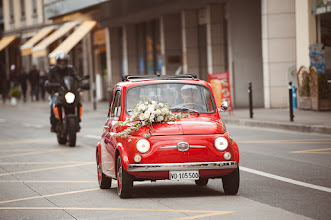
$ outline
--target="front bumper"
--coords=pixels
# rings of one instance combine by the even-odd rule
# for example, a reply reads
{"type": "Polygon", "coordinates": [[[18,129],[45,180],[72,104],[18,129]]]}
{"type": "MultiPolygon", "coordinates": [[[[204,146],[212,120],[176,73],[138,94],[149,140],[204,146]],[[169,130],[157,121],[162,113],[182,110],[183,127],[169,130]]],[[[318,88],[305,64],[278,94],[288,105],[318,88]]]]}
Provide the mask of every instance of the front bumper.
{"type": "Polygon", "coordinates": [[[128,164],[127,171],[131,172],[152,171],[175,171],[196,170],[217,169],[235,169],[238,167],[236,161],[222,161],[220,162],[205,162],[183,163],[174,163],[152,164],[128,164]]]}

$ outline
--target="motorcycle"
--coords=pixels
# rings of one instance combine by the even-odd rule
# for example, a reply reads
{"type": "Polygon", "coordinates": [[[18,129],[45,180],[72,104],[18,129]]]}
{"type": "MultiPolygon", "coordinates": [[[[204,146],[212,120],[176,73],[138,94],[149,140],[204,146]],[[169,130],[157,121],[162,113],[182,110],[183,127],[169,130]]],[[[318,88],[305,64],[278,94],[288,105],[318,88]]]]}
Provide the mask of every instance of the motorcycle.
{"type": "Polygon", "coordinates": [[[80,124],[82,113],[82,106],[80,102],[80,98],[81,90],[89,90],[90,88],[89,83],[85,83],[82,81],[89,78],[88,74],[78,83],[74,80],[72,76],[64,76],[62,83],[53,83],[49,82],[44,85],[50,88],[55,89],[56,93],[55,94],[56,98],[54,102],[52,107],[56,120],[55,131],[57,135],[57,140],[59,144],[66,144],[68,141],[69,146],[74,147],[76,144],[76,133],[80,131],[80,124]]]}

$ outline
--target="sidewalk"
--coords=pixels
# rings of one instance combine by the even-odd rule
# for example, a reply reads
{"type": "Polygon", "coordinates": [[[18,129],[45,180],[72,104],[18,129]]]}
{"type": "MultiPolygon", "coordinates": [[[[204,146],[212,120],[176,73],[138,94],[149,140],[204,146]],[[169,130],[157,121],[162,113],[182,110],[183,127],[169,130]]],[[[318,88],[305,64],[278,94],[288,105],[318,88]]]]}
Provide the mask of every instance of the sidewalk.
{"type": "MultiPolygon", "coordinates": [[[[327,134],[331,134],[331,111],[316,111],[294,110],[294,122],[290,121],[289,109],[271,109],[259,108],[257,109],[253,109],[253,117],[251,120],[249,114],[249,109],[234,109],[233,114],[229,111],[221,113],[222,119],[226,125],[231,124],[245,126],[271,128],[295,131],[327,134]]],[[[91,113],[104,115],[106,119],[108,113],[109,103],[107,102],[96,102],[96,110],[94,110],[93,102],[83,102],[83,110],[86,114],[91,113]]],[[[35,109],[49,111],[49,106],[48,101],[32,102],[29,101],[25,103],[19,102],[16,107],[11,106],[10,101],[5,104],[0,103],[0,108],[5,106],[15,108],[30,108],[31,110],[35,109]]]]}
{"type": "Polygon", "coordinates": [[[230,114],[230,111],[225,112],[220,114],[225,124],[232,124],[244,126],[260,127],[281,129],[294,131],[305,132],[319,133],[326,134],[331,134],[331,111],[314,111],[298,110],[294,110],[294,121],[291,123],[290,118],[289,109],[271,109],[260,108],[256,109],[253,109],[253,119],[250,118],[249,109],[234,109],[233,114],[230,114]]]}

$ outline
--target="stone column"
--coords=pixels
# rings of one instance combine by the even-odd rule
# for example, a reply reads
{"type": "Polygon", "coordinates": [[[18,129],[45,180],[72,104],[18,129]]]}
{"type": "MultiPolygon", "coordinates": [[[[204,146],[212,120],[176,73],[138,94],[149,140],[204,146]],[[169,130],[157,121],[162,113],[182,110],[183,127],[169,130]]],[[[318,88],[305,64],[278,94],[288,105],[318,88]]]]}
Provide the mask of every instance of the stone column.
{"type": "Polygon", "coordinates": [[[207,6],[207,43],[208,73],[218,73],[226,71],[226,53],[227,55],[226,46],[224,28],[225,21],[224,18],[225,12],[223,4],[213,4],[207,6]]]}
{"type": "Polygon", "coordinates": [[[110,85],[112,89],[116,84],[117,83],[121,81],[122,77],[121,72],[122,74],[121,67],[122,57],[121,46],[122,42],[120,36],[120,34],[121,28],[115,28],[115,27],[109,29],[110,52],[110,78],[110,85]]]}
{"type": "Polygon", "coordinates": [[[167,15],[161,16],[160,21],[160,31],[161,45],[162,67],[162,75],[166,74],[170,75],[175,74],[178,69],[182,67],[182,46],[181,27],[181,23],[180,14],[171,14],[167,15]]]}
{"type": "Polygon", "coordinates": [[[296,65],[296,37],[295,0],[282,0],[278,1],[262,0],[262,43],[263,65],[264,91],[264,102],[266,108],[281,107],[288,107],[288,73],[290,68],[296,65]]]}
{"type": "Polygon", "coordinates": [[[185,74],[190,73],[194,73],[196,74],[198,78],[200,78],[199,67],[199,56],[198,33],[198,16],[196,10],[185,10],[187,11],[182,11],[181,15],[182,31],[182,52],[183,73],[185,74]]]}
{"type": "Polygon", "coordinates": [[[127,24],[123,26],[123,49],[124,69],[124,73],[126,74],[133,75],[137,75],[139,72],[138,60],[137,45],[136,27],[135,24],[127,24]]]}

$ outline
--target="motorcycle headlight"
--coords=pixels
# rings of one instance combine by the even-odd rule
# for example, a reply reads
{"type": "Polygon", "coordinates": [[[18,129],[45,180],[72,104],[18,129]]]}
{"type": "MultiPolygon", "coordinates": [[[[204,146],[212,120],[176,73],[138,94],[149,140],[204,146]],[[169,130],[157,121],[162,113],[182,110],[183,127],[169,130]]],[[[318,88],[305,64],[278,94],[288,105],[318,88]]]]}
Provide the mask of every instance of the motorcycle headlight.
{"type": "Polygon", "coordinates": [[[214,143],[216,149],[220,151],[221,151],[225,150],[228,146],[228,142],[226,138],[224,137],[220,137],[216,138],[216,139],[214,143]]]}
{"type": "Polygon", "coordinates": [[[69,92],[65,94],[65,98],[66,102],[70,104],[74,102],[75,98],[75,95],[73,93],[69,92]]]}
{"type": "Polygon", "coordinates": [[[150,144],[148,140],[144,139],[141,139],[137,141],[136,146],[137,150],[141,153],[145,153],[148,152],[150,148],[150,144]]]}

